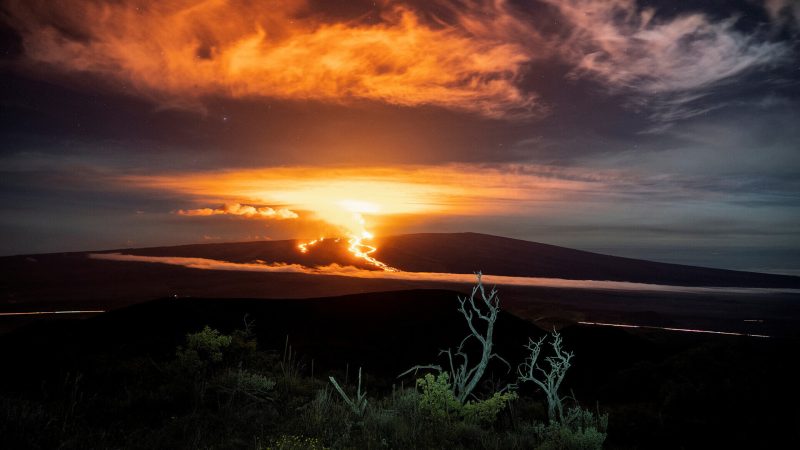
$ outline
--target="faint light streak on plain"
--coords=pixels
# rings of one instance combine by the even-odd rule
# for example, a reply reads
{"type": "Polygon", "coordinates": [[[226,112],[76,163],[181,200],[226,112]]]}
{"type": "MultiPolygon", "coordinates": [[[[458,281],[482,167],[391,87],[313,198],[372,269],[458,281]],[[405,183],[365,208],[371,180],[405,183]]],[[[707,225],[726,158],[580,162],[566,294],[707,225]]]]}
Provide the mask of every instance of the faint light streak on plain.
{"type": "Polygon", "coordinates": [[[64,311],[43,311],[21,312],[0,312],[0,316],[15,316],[38,315],[47,315],[70,314],[90,314],[105,313],[105,310],[68,310],[64,311]]]}
{"type": "Polygon", "coordinates": [[[718,331],[682,328],[664,327],[641,325],[610,323],[599,322],[579,321],[578,324],[585,325],[602,326],[624,328],[631,328],[652,329],[669,331],[684,332],[697,333],[742,336],[764,338],[769,338],[772,336],[758,334],[718,331]]]}

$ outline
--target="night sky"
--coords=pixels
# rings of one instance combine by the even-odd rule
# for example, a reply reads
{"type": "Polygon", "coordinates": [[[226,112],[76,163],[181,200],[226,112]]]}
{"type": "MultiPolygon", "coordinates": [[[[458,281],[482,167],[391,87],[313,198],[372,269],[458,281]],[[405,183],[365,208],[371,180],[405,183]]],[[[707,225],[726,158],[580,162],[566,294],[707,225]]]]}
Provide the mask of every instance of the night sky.
{"type": "Polygon", "coordinates": [[[311,238],[369,229],[375,236],[421,232],[476,231],[631,257],[701,265],[800,274],[800,3],[792,0],[712,0],[692,2],[627,0],[453,1],[89,1],[0,1],[0,255],[265,239],[311,238]]]}

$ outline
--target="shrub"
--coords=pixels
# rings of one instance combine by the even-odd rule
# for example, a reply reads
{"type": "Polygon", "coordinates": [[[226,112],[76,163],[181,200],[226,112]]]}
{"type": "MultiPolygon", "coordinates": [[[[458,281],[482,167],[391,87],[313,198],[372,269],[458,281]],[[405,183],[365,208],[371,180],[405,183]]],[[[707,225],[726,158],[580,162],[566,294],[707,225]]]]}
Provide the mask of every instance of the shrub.
{"type": "Polygon", "coordinates": [[[493,424],[496,420],[498,413],[503,410],[510,401],[519,398],[515,392],[495,392],[490,398],[480,401],[469,401],[463,407],[463,414],[466,421],[483,425],[488,425],[493,424]]]}
{"type": "Polygon", "coordinates": [[[484,425],[489,425],[495,422],[498,413],[504,409],[508,402],[518,398],[516,392],[495,393],[489,398],[485,400],[471,400],[462,405],[454,395],[449,380],[449,376],[445,371],[436,376],[427,373],[423,378],[417,379],[417,385],[422,391],[419,401],[419,407],[421,411],[437,419],[448,419],[457,418],[469,423],[484,425]]]}
{"type": "Polygon", "coordinates": [[[568,409],[561,422],[552,422],[546,426],[542,424],[534,425],[534,432],[541,443],[537,448],[544,450],[588,450],[601,449],[606,437],[608,418],[607,414],[596,416],[590,411],[577,406],[568,409]]]}
{"type": "Polygon", "coordinates": [[[440,372],[436,377],[432,374],[427,374],[422,378],[416,380],[416,384],[422,391],[419,401],[419,406],[421,411],[428,414],[432,417],[439,419],[446,419],[454,416],[460,416],[462,409],[461,403],[456,399],[451,386],[448,373],[444,372],[440,372]]]}
{"type": "Polygon", "coordinates": [[[179,366],[191,372],[205,369],[211,365],[221,362],[223,358],[223,350],[231,344],[232,338],[229,336],[221,334],[218,330],[205,326],[200,332],[194,333],[190,333],[186,335],[186,345],[178,347],[176,355],[179,366]]]}

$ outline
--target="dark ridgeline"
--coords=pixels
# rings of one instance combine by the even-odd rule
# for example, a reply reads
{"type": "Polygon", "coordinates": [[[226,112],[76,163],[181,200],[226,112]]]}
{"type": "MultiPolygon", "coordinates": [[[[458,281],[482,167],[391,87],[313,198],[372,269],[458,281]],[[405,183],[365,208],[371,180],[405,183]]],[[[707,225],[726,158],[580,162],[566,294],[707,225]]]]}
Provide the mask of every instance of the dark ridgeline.
{"type": "Polygon", "coordinates": [[[589,280],[606,280],[689,286],[800,287],[800,277],[716,269],[655,262],[600,254],[522,240],[476,233],[431,233],[395,236],[383,239],[376,256],[388,264],[412,271],[439,271],[469,273],[479,266],[484,273],[512,276],[543,277],[589,280]]]}

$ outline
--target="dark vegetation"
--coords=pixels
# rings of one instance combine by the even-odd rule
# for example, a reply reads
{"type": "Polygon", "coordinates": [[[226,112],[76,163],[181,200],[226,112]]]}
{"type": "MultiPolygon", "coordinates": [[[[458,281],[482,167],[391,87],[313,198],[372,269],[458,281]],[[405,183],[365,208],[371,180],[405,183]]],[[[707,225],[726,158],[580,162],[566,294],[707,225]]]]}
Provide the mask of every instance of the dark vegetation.
{"type": "MultiPolygon", "coordinates": [[[[781,448],[798,423],[797,341],[789,339],[758,339],[720,336],[702,337],[652,332],[634,334],[626,330],[568,326],[561,330],[564,348],[575,353],[560,391],[565,397],[563,418],[551,426],[545,394],[534,382],[523,383],[496,408],[490,402],[506,385],[518,382],[515,368],[532,354],[524,345],[548,335],[530,323],[501,311],[495,325],[493,350],[513,368],[493,359],[475,390],[475,397],[489,402],[470,412],[446,394],[453,380],[435,373],[396,377],[417,363],[443,362],[439,349],[456,349],[469,330],[458,310],[457,292],[417,289],[309,300],[163,299],[107,313],[91,319],[34,324],[0,338],[3,369],[0,375],[0,448],[590,448],[602,438],[586,431],[607,432],[605,448],[781,448]],[[328,380],[331,375],[355,405],[360,391],[367,403],[362,413],[352,407],[328,380]]],[[[551,351],[544,342],[542,359],[551,351]]]]}

